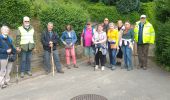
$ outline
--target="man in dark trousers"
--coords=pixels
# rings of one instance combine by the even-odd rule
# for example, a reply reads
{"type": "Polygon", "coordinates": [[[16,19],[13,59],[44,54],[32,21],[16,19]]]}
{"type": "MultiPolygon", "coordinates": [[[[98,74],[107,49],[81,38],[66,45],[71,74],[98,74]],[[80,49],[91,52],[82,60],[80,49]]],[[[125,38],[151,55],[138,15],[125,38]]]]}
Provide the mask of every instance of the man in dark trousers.
{"type": "Polygon", "coordinates": [[[42,33],[41,37],[41,41],[43,46],[44,52],[44,56],[45,70],[47,74],[51,72],[50,56],[51,52],[51,48],[53,48],[53,52],[54,62],[56,66],[56,69],[58,73],[64,73],[64,71],[62,69],[60,62],[59,55],[58,57],[57,42],[59,41],[59,37],[57,33],[53,30],[53,23],[51,22],[50,21],[47,25],[47,29],[42,33]]]}

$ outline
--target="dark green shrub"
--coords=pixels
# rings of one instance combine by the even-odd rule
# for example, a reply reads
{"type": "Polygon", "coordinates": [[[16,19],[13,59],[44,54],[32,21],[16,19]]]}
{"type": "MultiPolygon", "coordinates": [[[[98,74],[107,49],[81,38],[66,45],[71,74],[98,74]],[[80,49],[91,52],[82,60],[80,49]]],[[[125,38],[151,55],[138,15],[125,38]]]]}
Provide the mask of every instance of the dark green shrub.
{"type": "Polygon", "coordinates": [[[118,20],[120,17],[118,13],[116,8],[113,6],[106,6],[101,4],[98,4],[89,6],[88,7],[87,9],[90,15],[90,17],[92,21],[103,22],[104,18],[107,18],[105,17],[109,18],[110,21],[114,21],[114,22],[118,20]]]}
{"type": "Polygon", "coordinates": [[[170,66],[170,21],[164,24],[159,23],[159,27],[156,35],[156,53],[157,61],[164,65],[166,65],[170,66]]]}
{"type": "Polygon", "coordinates": [[[15,28],[19,26],[20,24],[21,26],[22,18],[25,16],[30,16],[34,15],[30,12],[32,12],[32,8],[31,3],[30,3],[26,0],[1,0],[0,5],[0,25],[6,24],[7,25],[13,28],[15,28]]]}
{"type": "Polygon", "coordinates": [[[119,12],[122,13],[129,13],[133,11],[139,11],[140,5],[140,0],[121,0],[117,2],[116,6],[119,12]]]}
{"type": "Polygon", "coordinates": [[[54,28],[58,33],[61,37],[61,33],[65,30],[65,26],[68,24],[71,24],[72,25],[74,29],[77,34],[78,38],[79,41],[80,39],[80,34],[82,31],[85,25],[86,21],[86,20],[88,16],[84,11],[83,9],[75,7],[76,6],[71,5],[67,4],[69,5],[58,5],[54,7],[49,7],[46,9],[45,9],[40,13],[39,17],[43,28],[46,28],[47,23],[49,22],[53,22],[55,26],[54,28]]]}

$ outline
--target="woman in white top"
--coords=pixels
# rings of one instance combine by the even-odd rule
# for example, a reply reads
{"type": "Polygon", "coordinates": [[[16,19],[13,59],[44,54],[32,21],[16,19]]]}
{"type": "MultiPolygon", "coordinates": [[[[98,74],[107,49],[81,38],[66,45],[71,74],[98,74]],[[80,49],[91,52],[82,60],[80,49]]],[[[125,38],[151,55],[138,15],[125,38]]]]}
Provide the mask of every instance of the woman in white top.
{"type": "Polygon", "coordinates": [[[107,51],[106,46],[106,41],[107,39],[106,32],[103,31],[103,27],[100,23],[97,28],[97,30],[93,36],[92,41],[95,45],[95,61],[96,63],[95,70],[98,69],[99,65],[100,62],[101,64],[101,70],[104,70],[104,68],[106,61],[106,55],[107,51]]]}

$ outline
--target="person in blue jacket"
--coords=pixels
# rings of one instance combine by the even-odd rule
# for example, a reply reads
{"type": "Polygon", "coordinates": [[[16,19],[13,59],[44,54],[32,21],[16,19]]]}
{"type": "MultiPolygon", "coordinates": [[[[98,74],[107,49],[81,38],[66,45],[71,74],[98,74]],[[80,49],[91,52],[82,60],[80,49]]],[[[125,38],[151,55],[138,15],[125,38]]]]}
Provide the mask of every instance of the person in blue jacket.
{"type": "Polygon", "coordinates": [[[67,65],[66,66],[69,70],[71,68],[70,65],[70,58],[72,58],[73,64],[75,68],[79,68],[78,67],[76,64],[76,57],[75,50],[75,46],[74,46],[77,40],[77,37],[75,31],[73,30],[71,25],[68,25],[67,24],[66,29],[62,34],[61,38],[60,38],[64,45],[65,45],[65,51],[66,61],[67,65]]]}
{"type": "Polygon", "coordinates": [[[0,84],[1,88],[4,88],[8,86],[8,82],[10,81],[10,73],[12,69],[13,63],[15,61],[16,57],[16,50],[13,45],[12,42],[12,40],[8,35],[10,31],[11,30],[7,27],[9,26],[3,26],[1,27],[0,42],[0,67],[1,65],[0,72],[0,84]]]}

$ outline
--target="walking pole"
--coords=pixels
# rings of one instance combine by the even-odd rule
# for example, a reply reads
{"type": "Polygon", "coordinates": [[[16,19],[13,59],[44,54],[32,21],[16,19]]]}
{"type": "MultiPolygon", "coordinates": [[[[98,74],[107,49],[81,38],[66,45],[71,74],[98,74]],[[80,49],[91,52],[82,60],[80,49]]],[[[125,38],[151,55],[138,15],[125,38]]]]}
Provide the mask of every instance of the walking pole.
{"type": "Polygon", "coordinates": [[[136,42],[134,42],[134,66],[136,66],[136,58],[135,60],[136,52],[136,42]]]}
{"type": "Polygon", "coordinates": [[[55,71],[54,67],[54,63],[53,52],[53,47],[51,47],[51,57],[52,69],[53,77],[54,75],[54,69],[55,71]]]}
{"type": "Polygon", "coordinates": [[[16,83],[20,82],[19,81],[19,74],[18,76],[19,72],[19,63],[18,52],[17,54],[17,58],[16,61],[17,59],[16,64],[16,83]]]}

